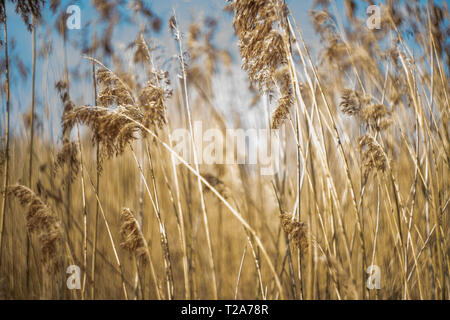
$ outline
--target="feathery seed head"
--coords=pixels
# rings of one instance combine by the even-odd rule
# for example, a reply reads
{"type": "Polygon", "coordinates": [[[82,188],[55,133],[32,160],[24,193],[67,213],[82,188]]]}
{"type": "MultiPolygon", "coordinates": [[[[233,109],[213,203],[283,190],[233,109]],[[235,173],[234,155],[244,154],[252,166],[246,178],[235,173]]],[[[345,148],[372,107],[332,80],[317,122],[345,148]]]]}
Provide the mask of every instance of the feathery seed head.
{"type": "Polygon", "coordinates": [[[298,248],[302,250],[302,252],[306,252],[310,244],[310,237],[308,233],[307,225],[303,222],[300,222],[292,220],[292,215],[284,213],[280,215],[281,225],[284,231],[294,243],[298,248]]]}
{"type": "Polygon", "coordinates": [[[391,113],[386,106],[379,104],[374,104],[364,109],[363,117],[368,126],[374,130],[379,131],[383,130],[387,128],[392,124],[392,120],[390,117],[391,113]]]}
{"type": "MultiPolygon", "coordinates": [[[[225,198],[229,198],[231,196],[231,192],[229,188],[227,187],[223,181],[213,174],[205,173],[206,174],[202,174],[203,178],[225,198]]],[[[211,190],[208,188],[206,188],[205,192],[209,192],[211,190]]]]}
{"type": "Polygon", "coordinates": [[[257,84],[260,92],[272,90],[275,86],[279,73],[283,73],[287,81],[283,81],[280,87],[280,97],[278,101],[278,105],[272,116],[272,128],[276,129],[279,128],[289,112],[289,108],[292,104],[293,98],[293,94],[290,82],[290,75],[286,66],[288,62],[288,56],[287,49],[289,38],[285,26],[285,20],[287,16],[287,8],[284,1],[276,0],[271,1],[259,0],[235,0],[228,6],[234,10],[234,16],[233,25],[236,33],[239,39],[239,47],[243,63],[242,68],[248,72],[251,82],[257,84]]]}
{"type": "Polygon", "coordinates": [[[274,75],[277,80],[281,95],[278,99],[276,108],[272,114],[272,118],[271,129],[279,129],[284,121],[288,118],[290,109],[294,102],[293,99],[293,92],[292,88],[290,84],[290,77],[289,72],[287,67],[284,67],[274,75]]]}
{"type": "Polygon", "coordinates": [[[60,152],[56,156],[55,166],[55,170],[63,168],[64,164],[68,165],[69,170],[70,168],[70,173],[68,177],[69,181],[73,182],[78,175],[80,168],[80,162],[78,158],[78,152],[79,154],[78,146],[75,142],[71,141],[66,137],[63,140],[63,146],[60,152]]]}
{"type": "Polygon", "coordinates": [[[384,172],[388,166],[388,160],[387,156],[382,148],[379,144],[374,137],[368,134],[363,135],[365,136],[360,137],[359,142],[360,148],[362,151],[362,162],[365,169],[365,175],[369,174],[371,170],[375,169],[384,172]]]}
{"type": "Polygon", "coordinates": [[[60,221],[53,214],[50,209],[32,190],[25,186],[21,185],[15,185],[8,188],[7,192],[13,195],[19,200],[20,204],[28,209],[26,217],[27,223],[27,227],[30,233],[34,233],[38,236],[42,255],[42,262],[47,272],[53,273],[60,264],[61,250],[62,230],[60,221]]]}
{"type": "Polygon", "coordinates": [[[120,234],[122,238],[121,247],[125,249],[135,256],[141,263],[145,264],[149,262],[148,250],[148,246],[141,231],[138,223],[134,216],[132,211],[128,208],[124,208],[120,215],[121,225],[120,230],[120,234]]]}
{"type": "Polygon", "coordinates": [[[88,107],[84,106],[76,108],[65,116],[63,126],[63,131],[70,131],[77,121],[86,125],[92,129],[96,133],[93,137],[94,142],[100,146],[101,163],[104,158],[110,158],[118,155],[122,153],[131,141],[137,138],[136,133],[140,131],[141,127],[135,121],[142,123],[143,115],[138,107],[129,105],[110,110],[94,107],[88,107]]]}

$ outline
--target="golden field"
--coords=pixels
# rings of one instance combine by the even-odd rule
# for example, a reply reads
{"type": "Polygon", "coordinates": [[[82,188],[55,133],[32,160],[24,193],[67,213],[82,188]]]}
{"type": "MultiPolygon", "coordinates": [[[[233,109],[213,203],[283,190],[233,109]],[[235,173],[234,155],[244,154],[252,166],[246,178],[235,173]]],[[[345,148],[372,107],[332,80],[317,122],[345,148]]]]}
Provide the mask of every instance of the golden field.
{"type": "MultiPolygon", "coordinates": [[[[320,42],[312,50],[292,12],[283,0],[236,0],[223,3],[235,36],[236,58],[214,40],[218,22],[208,18],[185,25],[179,23],[176,13],[163,23],[137,5],[133,10],[147,18],[149,29],[168,28],[175,50],[175,74],[164,71],[164,57],[145,28],[129,36],[127,61],[123,51],[108,47],[109,32],[92,39],[81,60],[88,73],[73,77],[64,54],[61,79],[48,85],[57,89],[56,104],[35,87],[39,41],[32,41],[30,110],[13,110],[11,102],[19,96],[10,79],[15,57],[8,54],[9,7],[0,4],[3,37],[1,59],[1,147],[0,298],[9,299],[448,299],[450,287],[449,203],[450,199],[449,82],[448,7],[444,4],[388,1],[382,8],[381,29],[369,29],[356,12],[357,4],[364,13],[366,2],[345,1],[344,16],[335,16],[335,1],[316,1],[309,15],[320,42]],[[224,135],[231,129],[267,129],[267,145],[275,138],[281,143],[273,156],[279,159],[279,169],[273,175],[263,174],[259,156],[256,164],[237,163],[238,155],[248,151],[236,149],[235,163],[198,163],[200,137],[194,134],[195,122],[224,135]],[[60,132],[57,144],[42,133],[50,122],[50,114],[60,114],[60,132]],[[190,152],[189,159],[179,154],[173,134],[178,129],[185,130],[190,152]],[[80,288],[69,289],[67,267],[79,266],[80,288]],[[12,125],[11,115],[21,113],[23,130],[12,125]],[[72,100],[71,89],[83,84],[82,96],[72,100]],[[229,104],[229,110],[216,107],[220,104],[229,104]],[[258,119],[247,122],[248,114],[258,119]],[[237,80],[241,71],[245,81],[237,80]]],[[[30,5],[18,9],[36,40],[36,29],[43,28],[45,2],[32,0],[30,5]]],[[[92,1],[95,10],[111,29],[121,24],[111,17],[120,9],[117,2],[92,1]]],[[[53,29],[68,51],[63,21],[53,29]]],[[[59,1],[49,1],[56,9],[59,1]]]]}

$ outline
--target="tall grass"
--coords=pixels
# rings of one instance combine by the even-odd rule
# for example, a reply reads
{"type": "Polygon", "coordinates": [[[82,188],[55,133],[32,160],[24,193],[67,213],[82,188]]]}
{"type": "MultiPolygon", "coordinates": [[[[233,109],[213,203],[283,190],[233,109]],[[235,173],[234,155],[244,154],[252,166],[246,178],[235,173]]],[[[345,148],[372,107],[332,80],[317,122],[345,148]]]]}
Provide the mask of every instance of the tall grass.
{"type": "MultiPolygon", "coordinates": [[[[39,114],[39,99],[34,98],[36,59],[36,22],[40,8],[22,8],[25,24],[33,20],[32,101],[30,136],[10,129],[11,101],[17,99],[11,87],[5,6],[0,12],[4,28],[5,73],[2,77],[6,106],[1,149],[3,192],[0,231],[0,295],[8,298],[99,299],[439,299],[449,298],[449,159],[449,95],[448,8],[444,5],[428,4],[382,5],[381,29],[369,30],[357,13],[355,1],[346,1],[345,17],[340,16],[334,1],[321,1],[309,14],[321,44],[311,48],[293,14],[283,0],[234,0],[225,8],[230,13],[242,64],[233,60],[229,51],[214,43],[217,21],[210,18],[184,26],[173,15],[167,27],[175,38],[174,74],[163,71],[165,58],[143,27],[128,47],[132,63],[108,45],[117,20],[109,19],[119,8],[101,1],[94,4],[102,19],[110,24],[102,39],[93,41],[80,65],[90,67],[86,78],[72,76],[64,56],[63,79],[56,84],[62,106],[61,142],[55,145],[35,128],[35,110],[39,114]],[[199,139],[194,128],[196,121],[225,135],[229,129],[244,127],[246,113],[256,109],[257,121],[279,139],[280,170],[273,175],[262,175],[262,159],[256,164],[200,164],[199,139]],[[81,266],[81,290],[66,288],[67,269],[70,265],[81,266]],[[186,129],[191,157],[179,154],[173,130],[186,129]],[[85,82],[93,85],[93,106],[90,92],[73,102],[69,90],[69,80],[72,88],[85,82]],[[236,88],[241,72],[235,65],[242,67],[249,89],[236,88]],[[225,98],[246,111],[219,108],[225,98]],[[373,270],[380,270],[380,288],[373,288],[373,270]]],[[[158,20],[142,6],[134,8],[153,22],[151,28],[158,29],[158,20]]],[[[63,37],[64,51],[68,45],[65,30],[57,30],[63,37]]]]}

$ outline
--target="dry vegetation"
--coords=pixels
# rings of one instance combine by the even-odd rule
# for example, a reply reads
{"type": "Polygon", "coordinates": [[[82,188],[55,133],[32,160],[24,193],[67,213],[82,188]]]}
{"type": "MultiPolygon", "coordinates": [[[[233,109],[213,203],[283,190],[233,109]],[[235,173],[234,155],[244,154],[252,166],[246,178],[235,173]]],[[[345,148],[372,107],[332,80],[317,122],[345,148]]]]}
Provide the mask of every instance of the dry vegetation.
{"type": "MultiPolygon", "coordinates": [[[[213,43],[217,23],[211,18],[183,30],[175,15],[168,22],[178,53],[176,76],[162,70],[150,33],[161,29],[161,20],[140,1],[133,1],[135,13],[143,15],[148,22],[130,45],[140,74],[129,73],[109,37],[120,20],[119,1],[91,1],[107,28],[101,36],[93,36],[82,63],[90,65],[91,72],[83,78],[73,79],[64,60],[65,76],[56,85],[61,103],[51,107],[62,111],[60,143],[56,145],[39,135],[38,124],[47,122],[35,96],[36,45],[35,29],[40,27],[42,6],[49,4],[54,12],[64,12],[59,1],[13,1],[33,37],[31,110],[24,115],[25,131],[11,128],[11,103],[15,98],[10,78],[15,58],[8,55],[8,14],[4,0],[0,2],[0,17],[4,34],[1,42],[2,138],[0,147],[2,203],[0,221],[0,297],[7,299],[235,299],[448,299],[450,290],[449,187],[450,178],[448,9],[445,4],[388,1],[382,12],[381,29],[368,30],[364,18],[357,17],[355,1],[347,0],[345,17],[336,16],[334,1],[318,0],[309,15],[321,40],[320,50],[313,55],[288,7],[280,0],[235,0],[223,4],[232,17],[244,70],[249,78],[248,94],[254,96],[254,108],[260,108],[266,126],[277,132],[283,144],[280,151],[281,171],[268,177],[245,165],[205,165],[183,159],[175,152],[171,134],[175,128],[187,128],[193,140],[193,121],[204,121],[205,126],[226,132],[230,119],[214,106],[216,94],[213,83],[217,74],[226,73],[232,78],[232,55],[213,43]],[[66,268],[72,264],[81,267],[81,290],[66,289],[66,268]],[[367,268],[374,264],[381,268],[381,289],[369,290],[367,268]],[[92,90],[78,103],[72,101],[69,89],[84,80],[92,90]]],[[[62,23],[54,27],[66,46],[66,33],[62,23]]],[[[231,125],[239,128],[239,114],[231,125]]]]}

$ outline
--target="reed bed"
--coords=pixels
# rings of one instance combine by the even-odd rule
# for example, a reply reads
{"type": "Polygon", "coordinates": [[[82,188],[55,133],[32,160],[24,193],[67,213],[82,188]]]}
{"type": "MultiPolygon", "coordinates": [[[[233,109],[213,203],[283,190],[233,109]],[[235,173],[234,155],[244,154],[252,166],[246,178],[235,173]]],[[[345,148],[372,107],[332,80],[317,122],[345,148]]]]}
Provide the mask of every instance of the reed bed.
{"type": "MultiPolygon", "coordinates": [[[[55,144],[41,129],[52,121],[44,109],[48,97],[36,90],[43,51],[35,36],[47,26],[42,14],[47,5],[55,14],[63,9],[61,1],[0,2],[0,20],[4,31],[0,49],[2,114],[0,151],[2,200],[0,222],[0,298],[5,299],[412,299],[449,299],[450,290],[449,204],[450,200],[449,72],[448,17],[447,4],[412,2],[382,4],[381,29],[369,29],[358,12],[366,3],[346,0],[345,13],[341,16],[334,1],[315,1],[309,15],[320,42],[312,49],[285,0],[232,0],[223,3],[225,13],[231,18],[238,58],[214,40],[219,23],[211,17],[183,26],[175,13],[166,23],[141,0],[126,9],[145,21],[122,52],[111,43],[113,33],[123,20],[121,2],[91,1],[104,33],[91,32],[79,66],[88,68],[86,75],[74,75],[66,58],[69,45],[62,14],[55,27],[50,27],[53,36],[61,37],[65,54],[60,81],[48,85],[57,92],[55,109],[60,116],[60,136],[55,144]],[[266,129],[265,143],[281,142],[274,155],[280,160],[277,172],[265,175],[261,158],[254,164],[239,163],[239,148],[230,164],[200,162],[205,150],[197,147],[203,138],[196,133],[196,121],[223,136],[231,129],[244,127],[245,113],[256,110],[256,129],[266,129]],[[21,65],[8,45],[9,9],[14,7],[32,34],[32,101],[30,110],[21,115],[23,131],[11,125],[11,115],[24,111],[10,109],[17,96],[10,72],[21,65]],[[169,29],[176,53],[172,58],[164,55],[151,36],[163,28],[169,29]],[[74,265],[81,269],[81,287],[72,291],[66,286],[67,268],[74,265]],[[180,154],[176,138],[176,129],[185,129],[189,155],[180,154]],[[74,92],[82,83],[93,91],[76,98],[74,92]],[[241,112],[230,105],[226,111],[218,107],[225,100],[240,104],[241,112]],[[237,88],[233,83],[240,78],[249,89],[237,88]],[[378,274],[380,287],[374,286],[378,274]]],[[[228,145],[221,145],[214,153],[227,152],[228,145]]]]}

